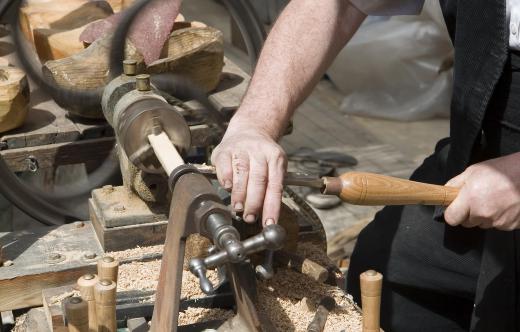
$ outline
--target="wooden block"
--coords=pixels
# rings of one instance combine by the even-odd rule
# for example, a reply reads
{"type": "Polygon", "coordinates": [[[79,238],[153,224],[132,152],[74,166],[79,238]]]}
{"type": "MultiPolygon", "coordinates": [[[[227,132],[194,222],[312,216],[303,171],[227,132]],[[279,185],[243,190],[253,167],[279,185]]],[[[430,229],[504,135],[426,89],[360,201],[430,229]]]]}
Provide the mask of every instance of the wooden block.
{"type": "Polygon", "coordinates": [[[75,290],[74,285],[70,285],[62,286],[61,287],[42,289],[42,297],[43,307],[45,314],[47,323],[50,330],[54,332],[68,332],[63,312],[62,301],[63,297],[67,295],[73,296],[75,290]]]}
{"type": "Polygon", "coordinates": [[[149,327],[147,322],[145,318],[143,317],[139,317],[141,318],[134,318],[127,320],[127,327],[129,332],[147,332],[149,331],[149,327]]]}
{"type": "Polygon", "coordinates": [[[124,226],[107,228],[102,224],[98,218],[100,213],[95,210],[92,200],[89,200],[89,207],[90,215],[96,234],[101,245],[105,251],[114,251],[123,250],[136,247],[137,246],[150,246],[164,243],[165,237],[165,233],[168,222],[167,220],[163,220],[142,224],[124,226]]]}
{"type": "Polygon", "coordinates": [[[13,261],[13,265],[0,267],[0,311],[11,310],[42,305],[42,289],[65,285],[75,281],[82,275],[88,273],[95,273],[95,262],[84,257],[85,253],[90,252],[100,256],[103,252],[90,222],[83,222],[54,227],[46,227],[36,228],[30,231],[25,231],[6,233],[0,233],[0,242],[4,247],[4,253],[6,258],[13,261]]]}
{"type": "Polygon", "coordinates": [[[20,10],[20,26],[24,34],[29,41],[34,44],[34,38],[33,31],[36,29],[58,29],[62,31],[76,29],[96,20],[108,17],[113,11],[108,2],[96,0],[95,1],[81,0],[57,0],[53,1],[28,1],[20,10]]]}
{"type": "Polygon", "coordinates": [[[33,158],[37,163],[39,168],[48,168],[60,165],[69,165],[94,161],[104,160],[109,157],[115,142],[115,138],[99,138],[101,139],[88,140],[71,143],[64,143],[36,146],[17,149],[9,149],[0,152],[11,170],[15,172],[28,171],[29,167],[27,161],[29,157],[33,158]]]}
{"type": "Polygon", "coordinates": [[[28,311],[27,315],[24,322],[18,330],[20,331],[43,332],[51,332],[48,326],[46,319],[45,313],[43,308],[39,307],[40,308],[35,308],[28,311]]]}
{"type": "Polygon", "coordinates": [[[0,68],[0,133],[16,128],[22,125],[27,115],[29,104],[30,95],[28,82],[25,73],[18,68],[4,66],[0,68]]]}
{"type": "Polygon", "coordinates": [[[85,49],[85,45],[78,38],[87,25],[71,30],[47,29],[34,29],[33,33],[35,46],[38,56],[42,62],[65,58],[81,52],[85,49]]]}
{"type": "Polygon", "coordinates": [[[246,92],[250,81],[250,76],[231,61],[226,58],[224,67],[220,78],[220,82],[216,90],[211,93],[209,97],[210,101],[214,103],[223,114],[230,115],[236,110],[241,103],[242,99],[246,92]]]}

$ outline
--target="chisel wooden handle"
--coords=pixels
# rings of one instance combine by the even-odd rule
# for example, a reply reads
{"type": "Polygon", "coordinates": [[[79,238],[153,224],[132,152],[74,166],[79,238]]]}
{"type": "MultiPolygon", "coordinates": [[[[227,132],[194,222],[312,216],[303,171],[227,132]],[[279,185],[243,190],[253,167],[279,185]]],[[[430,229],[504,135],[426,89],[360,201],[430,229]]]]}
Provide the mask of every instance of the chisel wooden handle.
{"type": "Polygon", "coordinates": [[[381,274],[373,270],[369,270],[360,275],[360,282],[361,296],[363,315],[363,332],[380,332],[380,306],[381,302],[382,280],[383,278],[381,274]]]}
{"type": "Polygon", "coordinates": [[[447,206],[455,199],[459,191],[457,188],[423,183],[377,174],[361,172],[349,172],[337,177],[324,177],[325,187],[323,194],[332,194],[337,195],[344,201],[351,204],[360,205],[409,205],[413,204],[428,205],[440,205],[447,206]]]}

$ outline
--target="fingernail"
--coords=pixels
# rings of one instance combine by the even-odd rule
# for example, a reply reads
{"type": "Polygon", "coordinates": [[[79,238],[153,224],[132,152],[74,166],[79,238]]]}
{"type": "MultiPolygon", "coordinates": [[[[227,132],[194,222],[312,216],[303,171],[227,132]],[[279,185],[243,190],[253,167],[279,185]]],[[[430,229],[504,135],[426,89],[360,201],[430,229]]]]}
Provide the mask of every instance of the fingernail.
{"type": "Polygon", "coordinates": [[[224,188],[227,189],[231,189],[232,187],[232,182],[230,180],[226,180],[224,184],[224,188]]]}
{"type": "Polygon", "coordinates": [[[237,211],[242,211],[243,209],[243,204],[240,202],[236,202],[234,205],[234,210],[237,211]]]}
{"type": "Polygon", "coordinates": [[[275,224],[274,219],[270,218],[270,219],[265,220],[264,225],[267,226],[275,224]]]}
{"type": "Polygon", "coordinates": [[[248,223],[252,223],[255,222],[256,218],[255,215],[251,214],[250,214],[246,216],[244,220],[248,223]]]}

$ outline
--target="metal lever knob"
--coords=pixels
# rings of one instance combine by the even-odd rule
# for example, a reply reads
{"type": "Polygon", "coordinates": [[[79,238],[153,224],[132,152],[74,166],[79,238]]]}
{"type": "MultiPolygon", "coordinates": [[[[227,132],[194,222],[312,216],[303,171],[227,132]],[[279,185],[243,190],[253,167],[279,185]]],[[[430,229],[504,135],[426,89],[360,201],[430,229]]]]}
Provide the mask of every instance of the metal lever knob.
{"type": "Polygon", "coordinates": [[[270,279],[274,276],[273,263],[274,250],[266,250],[264,263],[260,264],[261,265],[256,266],[255,270],[258,276],[263,279],[265,280],[270,279]]]}
{"type": "MultiPolygon", "coordinates": [[[[280,249],[283,247],[286,235],[285,229],[279,225],[274,224],[265,227],[260,234],[247,239],[243,242],[233,241],[223,244],[224,249],[203,259],[198,258],[190,260],[190,271],[200,279],[200,286],[203,292],[209,295],[214,291],[214,287],[206,276],[207,269],[213,268],[228,263],[236,263],[245,261],[248,256],[257,252],[268,249],[272,251],[280,249]]],[[[272,256],[271,263],[267,265],[272,265],[272,256]]]]}

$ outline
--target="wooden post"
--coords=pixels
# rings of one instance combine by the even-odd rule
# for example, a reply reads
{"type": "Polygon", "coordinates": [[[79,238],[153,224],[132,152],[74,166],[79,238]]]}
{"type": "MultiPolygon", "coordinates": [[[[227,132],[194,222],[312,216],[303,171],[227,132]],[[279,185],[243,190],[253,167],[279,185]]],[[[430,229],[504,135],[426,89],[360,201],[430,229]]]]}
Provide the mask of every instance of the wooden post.
{"type": "Polygon", "coordinates": [[[68,332],[88,332],[89,330],[88,306],[87,302],[83,300],[79,297],[72,297],[65,300],[64,306],[68,324],[68,332]]]}
{"type": "Polygon", "coordinates": [[[380,308],[381,298],[382,282],[383,276],[379,273],[373,270],[369,270],[360,275],[360,279],[361,295],[363,315],[363,332],[380,332],[380,308]]]}
{"type": "Polygon", "coordinates": [[[106,256],[99,259],[97,263],[98,275],[99,280],[103,280],[105,279],[113,281],[117,284],[118,274],[118,270],[119,262],[111,256],[106,256]]]}
{"type": "Polygon", "coordinates": [[[96,311],[97,316],[98,332],[117,332],[116,315],[116,283],[110,280],[104,279],[98,282],[95,287],[95,291],[96,311]]]}
{"type": "Polygon", "coordinates": [[[95,274],[86,274],[79,278],[77,282],[81,295],[82,299],[87,302],[88,308],[89,328],[89,332],[97,332],[97,324],[96,305],[94,293],[94,286],[98,283],[99,279],[95,274]]]}

